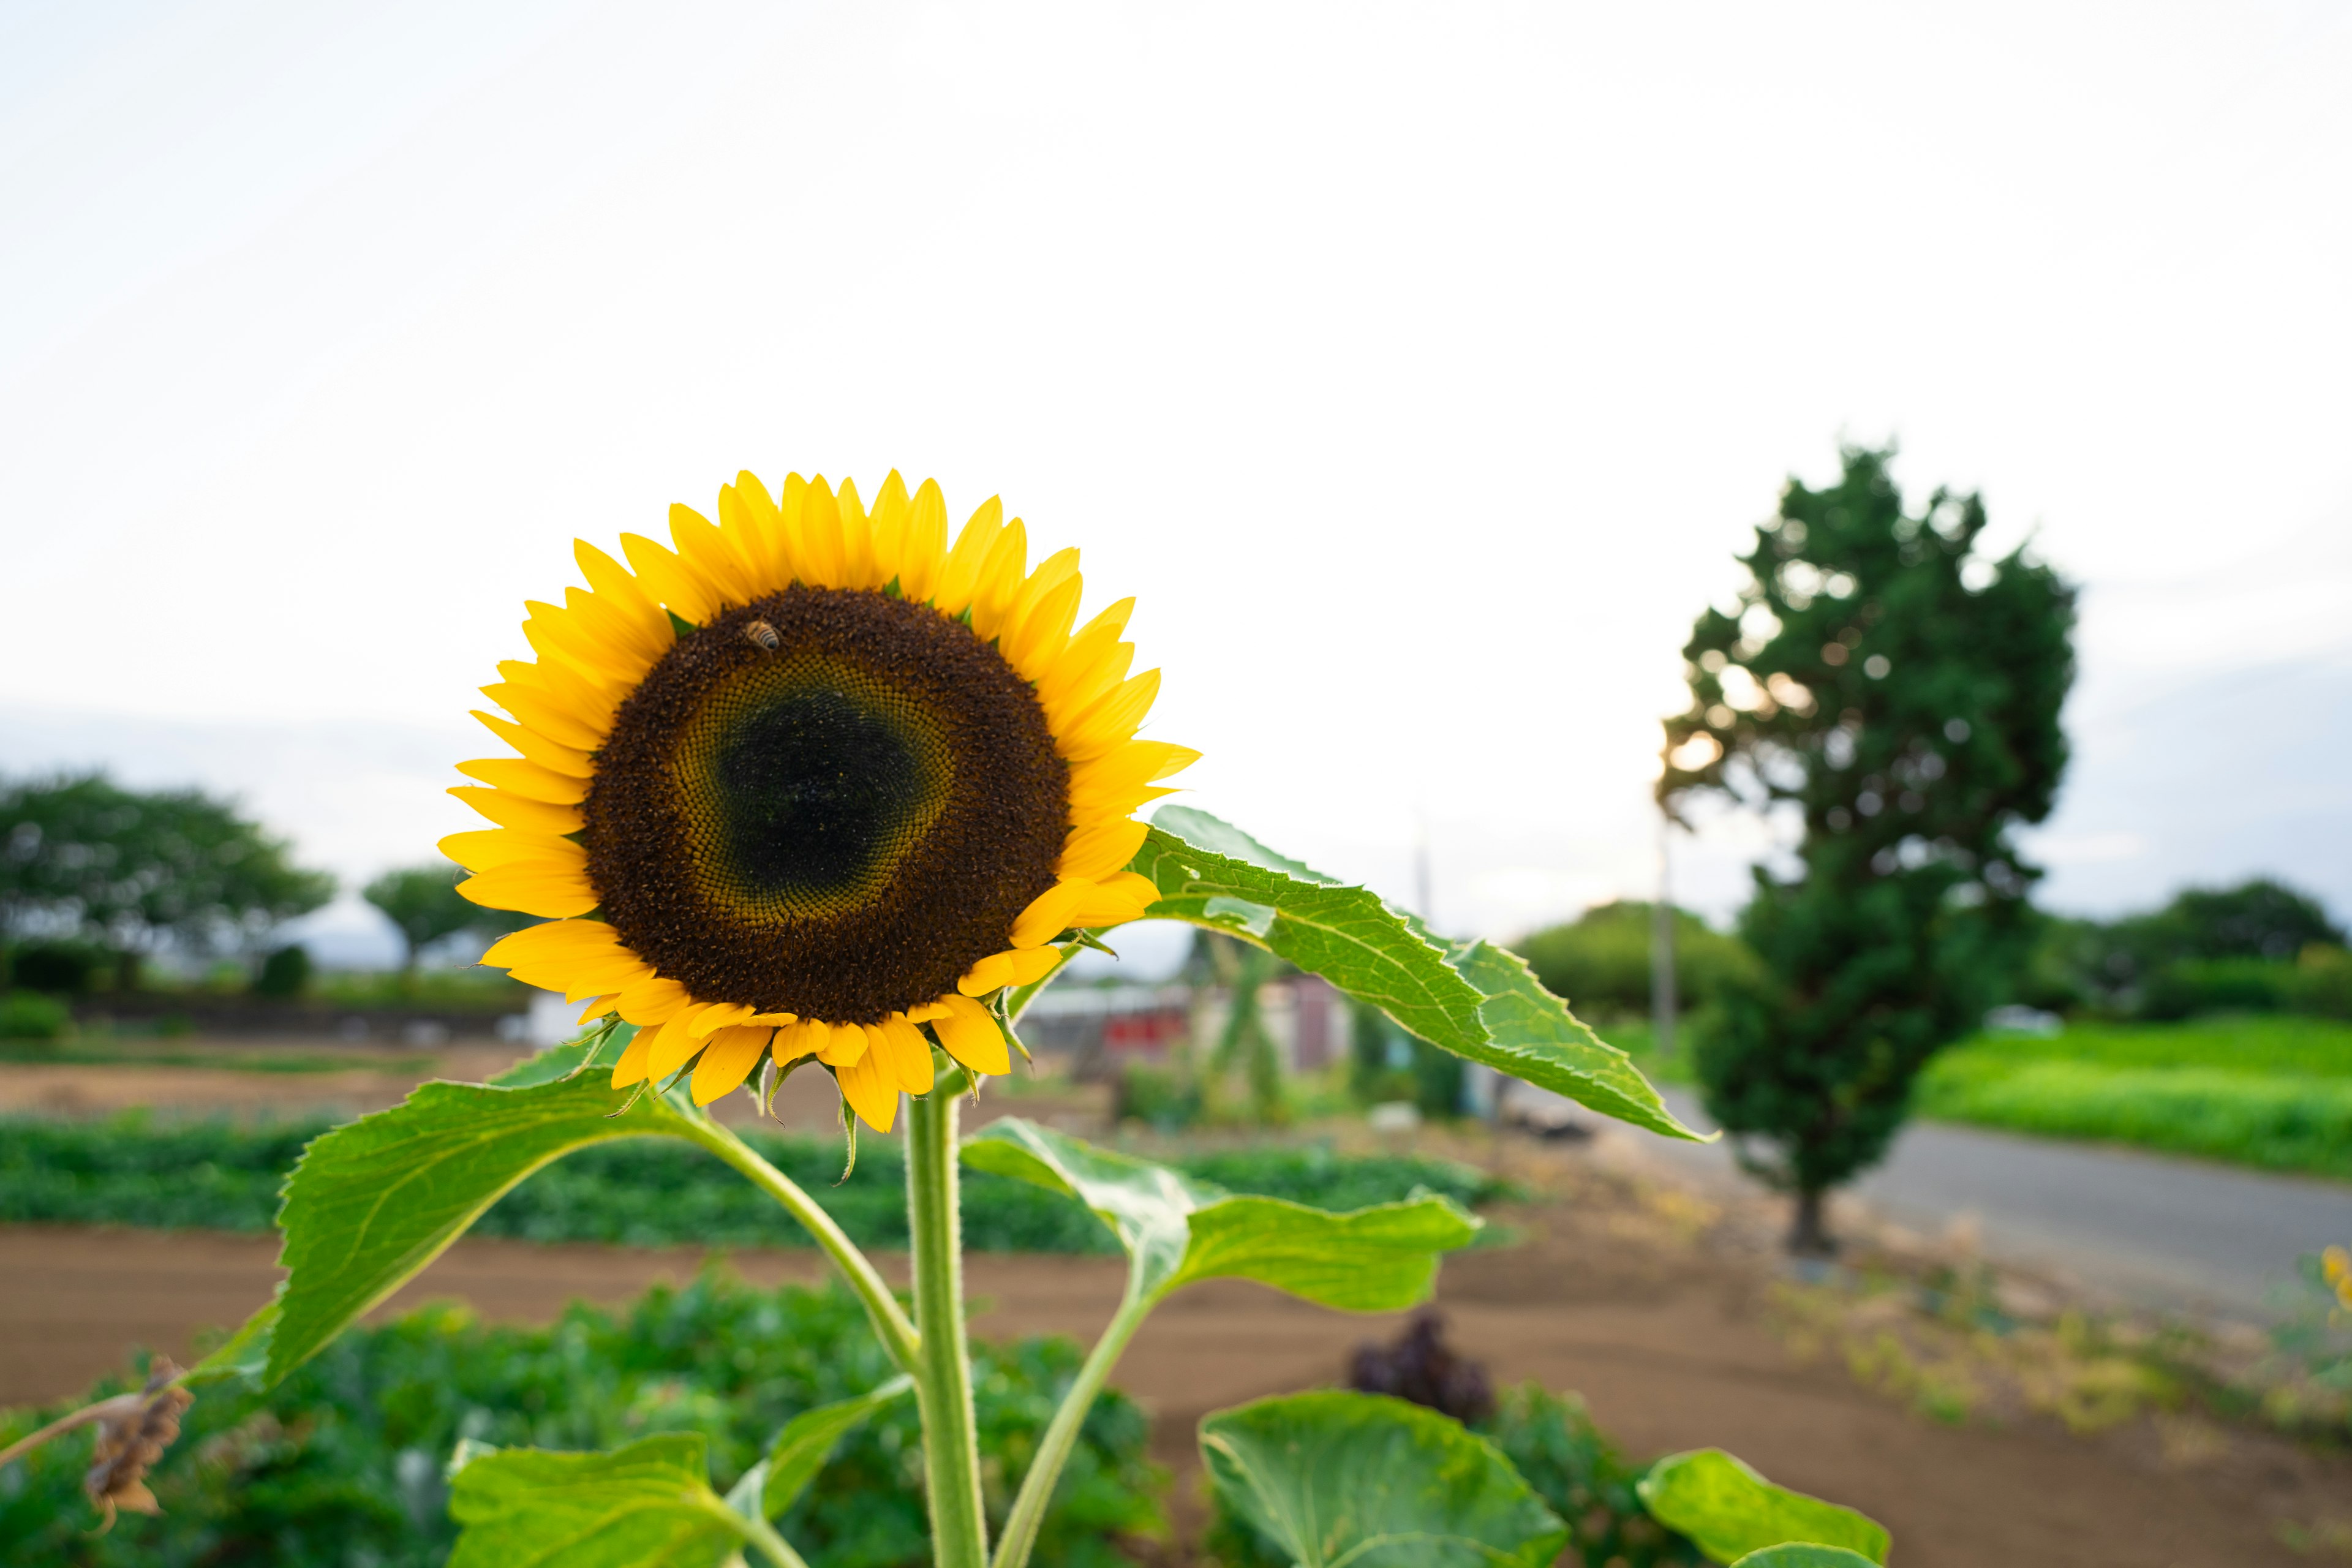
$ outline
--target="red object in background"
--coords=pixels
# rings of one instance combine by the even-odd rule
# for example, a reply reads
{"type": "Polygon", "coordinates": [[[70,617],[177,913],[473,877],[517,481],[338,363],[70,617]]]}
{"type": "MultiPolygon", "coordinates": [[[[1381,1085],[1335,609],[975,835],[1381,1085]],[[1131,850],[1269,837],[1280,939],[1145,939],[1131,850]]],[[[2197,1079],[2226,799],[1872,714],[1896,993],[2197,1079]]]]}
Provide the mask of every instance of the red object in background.
{"type": "Polygon", "coordinates": [[[1156,1052],[1187,1034],[1190,1028],[1190,1015],[1181,1010],[1168,1009],[1159,1011],[1112,1014],[1104,1017],[1101,1038],[1104,1050],[1113,1052],[1156,1052]]]}

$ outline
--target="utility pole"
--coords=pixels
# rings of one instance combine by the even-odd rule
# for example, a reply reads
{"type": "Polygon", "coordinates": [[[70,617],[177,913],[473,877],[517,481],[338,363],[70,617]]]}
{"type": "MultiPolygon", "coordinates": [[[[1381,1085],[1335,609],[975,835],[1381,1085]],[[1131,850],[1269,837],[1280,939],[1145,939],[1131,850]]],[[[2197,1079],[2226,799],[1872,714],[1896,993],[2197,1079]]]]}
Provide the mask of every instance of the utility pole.
{"type": "Polygon", "coordinates": [[[1652,950],[1652,977],[1654,1048],[1661,1059],[1673,1057],[1677,1011],[1674,911],[1670,877],[1670,817],[1661,809],[1658,821],[1656,895],[1654,906],[1652,950]]]}

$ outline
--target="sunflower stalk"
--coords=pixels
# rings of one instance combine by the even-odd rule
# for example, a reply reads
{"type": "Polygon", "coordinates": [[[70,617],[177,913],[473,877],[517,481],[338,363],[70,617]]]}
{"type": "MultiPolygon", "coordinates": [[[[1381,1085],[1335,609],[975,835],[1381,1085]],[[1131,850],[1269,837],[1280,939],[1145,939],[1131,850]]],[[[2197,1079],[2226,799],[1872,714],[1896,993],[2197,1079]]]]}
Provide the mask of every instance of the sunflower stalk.
{"type": "Polygon", "coordinates": [[[914,1299],[920,1349],[911,1370],[920,1411],[934,1558],[937,1568],[987,1568],[987,1536],[963,1301],[957,1131],[960,1105],[954,1075],[945,1075],[934,1092],[908,1100],[907,1163],[914,1299]]]}

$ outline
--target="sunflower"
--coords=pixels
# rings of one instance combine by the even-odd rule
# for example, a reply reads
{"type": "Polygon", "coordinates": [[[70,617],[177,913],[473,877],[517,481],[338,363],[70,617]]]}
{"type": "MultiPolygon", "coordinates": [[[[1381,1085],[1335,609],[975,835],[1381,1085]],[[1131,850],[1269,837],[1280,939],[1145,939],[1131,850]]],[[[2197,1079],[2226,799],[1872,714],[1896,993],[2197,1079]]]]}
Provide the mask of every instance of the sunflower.
{"type": "Polygon", "coordinates": [[[949,544],[945,502],[931,481],[910,495],[894,471],[866,509],[852,483],[788,476],[780,500],[748,471],[719,493],[717,523],[681,505],[670,510],[672,547],[625,533],[625,564],[584,542],[574,546],[586,587],[568,589],[562,605],[531,602],[523,629],[537,659],[506,662],[484,693],[508,714],[475,713],[515,754],[462,763],[457,795],[497,826],[445,838],[442,850],[474,874],[458,887],[475,903],[547,918],[494,945],[483,962],[637,1026],[613,1074],[614,1087],[667,1081],[691,1067],[691,1097],[706,1104],[742,1085],[761,1062],[822,1064],[861,1120],[887,1131],[901,1090],[920,1095],[933,1085],[931,1042],[979,1076],[1010,1069],[996,996],[1053,972],[1064,933],[1133,921],[1157,895],[1148,879],[1125,870],[1147,831],[1132,815],[1198,752],[1136,736],[1160,685],[1157,669],[1129,677],[1129,598],[1078,626],[1077,551],[1064,550],[1028,571],[1024,527],[991,499],[949,544]]]}

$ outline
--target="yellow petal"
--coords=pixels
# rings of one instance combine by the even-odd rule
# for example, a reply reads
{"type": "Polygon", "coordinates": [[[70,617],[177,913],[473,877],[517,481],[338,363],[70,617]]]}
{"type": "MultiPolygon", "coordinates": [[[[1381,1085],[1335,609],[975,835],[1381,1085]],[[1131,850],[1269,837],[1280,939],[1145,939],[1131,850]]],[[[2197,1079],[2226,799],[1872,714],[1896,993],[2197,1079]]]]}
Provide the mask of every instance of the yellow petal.
{"type": "Polygon", "coordinates": [[[854,1026],[810,1021],[817,1058],[825,1065],[836,1067],[845,1066],[863,1058],[866,1051],[867,1043],[862,1031],[854,1026]]]}
{"type": "Polygon", "coordinates": [[[495,866],[532,859],[575,860],[582,867],[585,867],[585,852],[576,843],[560,837],[510,829],[499,828],[446,835],[436,846],[442,854],[469,870],[481,871],[495,866]]]}
{"type": "Polygon", "coordinates": [[[599,639],[586,624],[566,608],[534,600],[525,602],[529,616],[521,627],[529,643],[546,658],[562,658],[608,687],[626,689],[641,679],[651,662],[629,647],[599,639]]]}
{"type": "Polygon", "coordinates": [[[894,1121],[899,1089],[894,1076],[877,1051],[862,1051],[858,1060],[836,1069],[835,1076],[840,1093],[861,1119],[879,1132],[888,1132],[894,1121]]]}
{"type": "Polygon", "coordinates": [[[932,1026],[947,1054],[971,1070],[987,1076],[1002,1076],[1010,1071],[1009,1050],[1001,1029],[987,1008],[968,997],[959,994],[940,997],[939,1005],[944,1007],[945,1014],[932,1026]]]}
{"type": "Polygon", "coordinates": [[[981,571],[971,604],[973,630],[985,641],[996,637],[1024,582],[1026,545],[1024,525],[1020,518],[1013,519],[996,539],[981,571]]]}
{"type": "Polygon", "coordinates": [[[637,626],[656,657],[672,644],[676,635],[667,614],[623,564],[588,542],[574,540],[574,557],[592,590],[604,602],[637,626]]]}
{"type": "Polygon", "coordinates": [[[1123,924],[1143,917],[1145,910],[1160,897],[1155,883],[1136,873],[1122,873],[1095,884],[1087,896],[1072,910],[1068,917],[1073,927],[1097,929],[1123,924]]]}
{"type": "Polygon", "coordinates": [[[1059,876],[1100,881],[1129,865],[1148,837],[1148,825],[1139,820],[1123,819],[1101,823],[1071,833],[1058,863],[1059,876]]]}
{"type": "Polygon", "coordinates": [[[489,908],[519,911],[551,918],[562,918],[583,915],[597,907],[599,900],[583,876],[540,869],[541,862],[529,862],[495,868],[457,883],[457,890],[470,901],[489,908]]]}
{"type": "Polygon", "coordinates": [[[690,1092],[695,1105],[707,1105],[741,1086],[768,1047],[772,1029],[754,1026],[730,1026],[718,1031],[710,1037],[690,1082],[690,1092]]]}
{"type": "Polygon", "coordinates": [[[565,605],[578,627],[602,646],[626,652],[632,663],[649,668],[675,641],[675,633],[664,615],[659,636],[621,604],[577,587],[565,590],[565,605]]]}
{"type": "Polygon", "coordinates": [[[1129,680],[1056,731],[1056,748],[1066,760],[1084,761],[1103,755],[1131,740],[1158,694],[1161,673],[1155,668],[1129,680]]]}
{"type": "Polygon", "coordinates": [[[777,1029],[771,1046],[771,1056],[781,1066],[814,1054],[819,1048],[809,1023],[802,1021],[777,1029]]]}
{"type": "Polygon", "coordinates": [[[867,590],[883,585],[877,576],[871,524],[852,479],[845,478],[835,497],[843,544],[843,586],[867,590]]]}
{"type": "Polygon", "coordinates": [[[509,660],[499,663],[498,669],[507,681],[524,690],[537,692],[594,731],[599,742],[610,731],[620,696],[614,688],[586,676],[569,661],[538,661],[509,660]]]}
{"type": "Polygon", "coordinates": [[[561,836],[582,830],[585,820],[576,806],[546,803],[478,785],[452,786],[447,792],[492,822],[527,831],[561,836]]]}
{"type": "Polygon", "coordinates": [[[756,595],[764,595],[781,590],[791,582],[793,574],[789,552],[785,549],[782,517],[777,505],[758,478],[747,470],[740,472],[734,485],[721,489],[719,500],[721,530],[750,565],[756,595]]]}
{"type": "Polygon", "coordinates": [[[478,759],[457,764],[457,771],[509,794],[552,805],[575,805],[584,799],[587,792],[587,779],[559,773],[530,761],[520,758],[478,759]]]}
{"type": "Polygon", "coordinates": [[[614,1012],[615,997],[608,994],[591,997],[588,1004],[577,1019],[578,1024],[585,1026],[593,1019],[607,1016],[614,1012]]]}
{"type": "Polygon", "coordinates": [[[1057,731],[1070,718],[1084,711],[1123,681],[1133,661],[1133,645],[1086,629],[1074,636],[1067,647],[1038,680],[1039,700],[1057,731]]]}
{"type": "Polygon", "coordinates": [[[693,998],[681,983],[648,971],[619,993],[616,1005],[624,1020],[641,1026],[665,1023],[685,1010],[693,998]]]}
{"type": "Polygon", "coordinates": [[[699,579],[716,590],[717,607],[749,604],[753,597],[751,563],[740,555],[716,525],[688,507],[674,503],[670,510],[670,528],[678,560],[699,579]]]}
{"type": "Polygon", "coordinates": [[[924,1004],[907,1009],[905,1015],[910,1022],[919,1024],[948,1016],[951,1010],[948,1004],[953,998],[945,998],[932,1003],[924,1004]]]}
{"type": "Polygon", "coordinates": [[[602,921],[565,920],[526,928],[500,938],[489,947],[479,962],[486,966],[510,967],[522,963],[602,956],[628,951],[612,927],[602,921]]]}
{"type": "Polygon", "coordinates": [[[656,1081],[667,1080],[704,1047],[703,1040],[689,1034],[685,1026],[686,1015],[682,1014],[654,1028],[656,1039],[649,1050],[647,1076],[656,1081]]]}
{"type": "MultiPolygon", "coordinates": [[[[910,508],[902,476],[892,468],[877,492],[869,519],[873,555],[872,572],[876,587],[885,587],[900,576],[910,508]]],[[[903,582],[899,590],[904,597],[903,582]]]]}
{"type": "Polygon", "coordinates": [[[943,495],[935,481],[926,479],[913,498],[906,528],[904,544],[898,569],[903,598],[918,605],[929,601],[935,591],[947,553],[947,523],[943,495]]]}
{"type": "Polygon", "coordinates": [[[625,552],[646,593],[688,622],[699,625],[712,617],[719,605],[716,585],[707,583],[680,558],[653,540],[638,534],[625,533],[619,537],[625,552]]]}
{"type": "Polygon", "coordinates": [[[1002,530],[1002,506],[999,499],[992,497],[973,512],[943,563],[932,602],[944,613],[954,616],[971,605],[981,580],[982,570],[1002,530]]]}
{"type": "Polygon", "coordinates": [[[584,753],[593,752],[602,742],[604,734],[542,693],[509,681],[480,687],[482,694],[506,710],[527,726],[550,739],[584,753]]]}
{"type": "Polygon", "coordinates": [[[930,1047],[921,1031],[902,1014],[893,1012],[877,1026],[868,1027],[869,1037],[878,1033],[879,1039],[869,1038],[869,1051],[878,1047],[887,1051],[899,1087],[910,1095],[927,1093],[933,1086],[934,1075],[930,1047]]]}
{"type": "Polygon", "coordinates": [[[1013,619],[999,643],[1005,658],[1023,677],[1034,681],[1063,650],[1079,603],[1083,583],[1075,574],[1054,587],[1033,605],[1016,606],[1013,619]]]}
{"type": "Polygon", "coordinates": [[[845,587],[845,564],[840,509],[835,494],[820,474],[810,480],[803,494],[799,521],[799,574],[802,580],[815,587],[845,587]]]}
{"type": "Polygon", "coordinates": [[[514,721],[479,710],[471,710],[471,715],[528,759],[556,773],[584,779],[593,776],[594,765],[583,752],[560,743],[514,721]]]}
{"type": "Polygon", "coordinates": [[[977,962],[958,983],[958,993],[969,997],[978,997],[994,991],[1010,983],[1012,974],[1011,953],[992,954],[977,962]]]}
{"type": "Polygon", "coordinates": [[[615,1066],[610,1086],[616,1089],[625,1088],[645,1080],[647,1076],[655,1031],[640,1028],[631,1040],[615,1066]]]}
{"type": "Polygon", "coordinates": [[[1014,949],[1034,948],[1047,942],[1071,924],[1069,915],[1095,887],[1090,880],[1066,878],[1031,902],[1014,921],[1010,942],[1014,949]]]}
{"type": "Polygon", "coordinates": [[[1044,979],[1058,967],[1064,956],[1059,950],[1050,945],[1013,951],[1006,955],[1013,985],[1026,985],[1044,979]]]}
{"type": "Polygon", "coordinates": [[[728,1003],[709,1003],[702,1005],[687,1018],[687,1026],[690,1033],[698,1037],[706,1037],[719,1028],[745,1024],[754,1014],[755,1009],[746,1005],[728,1003]]]}

